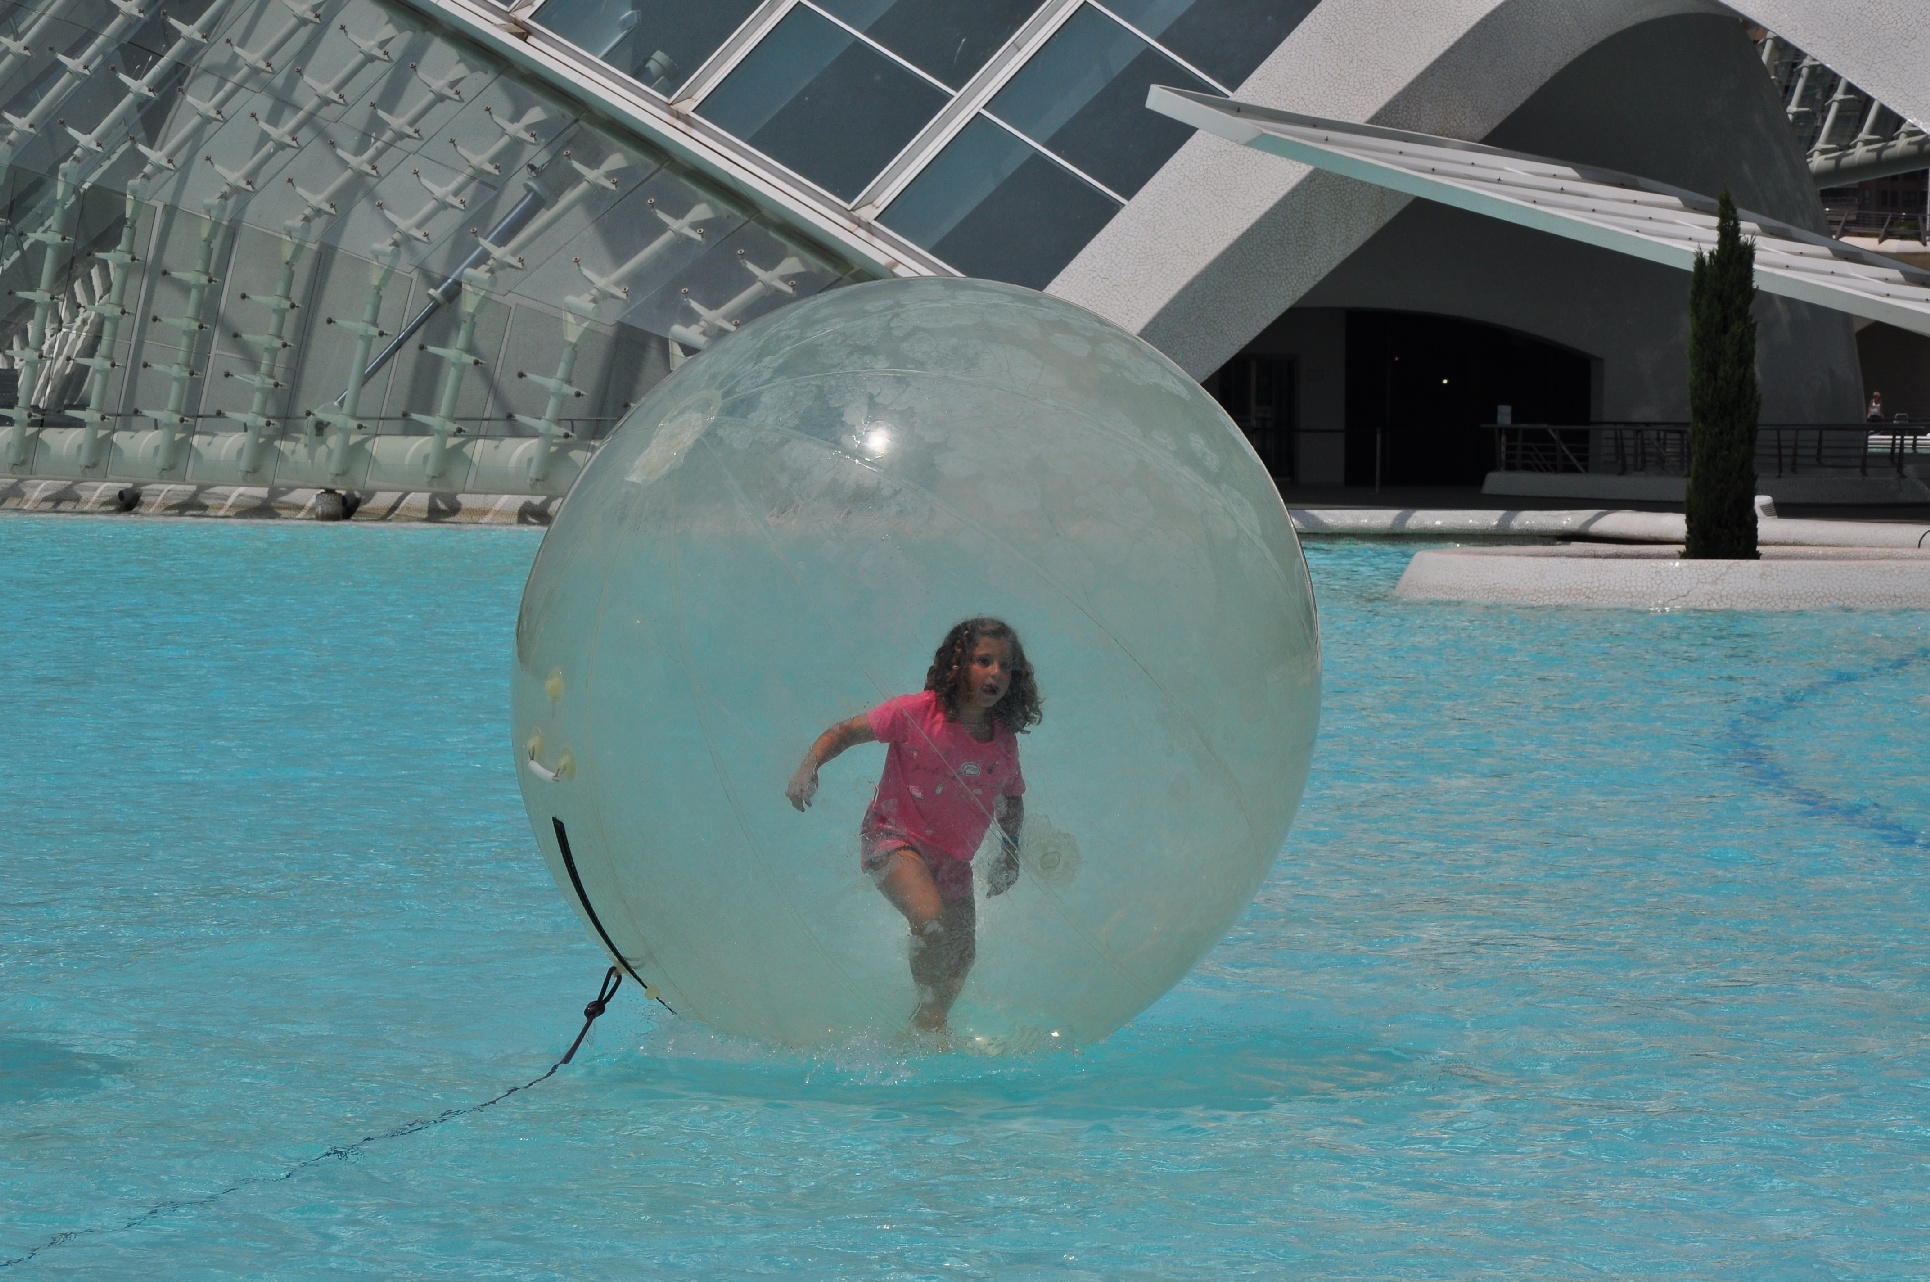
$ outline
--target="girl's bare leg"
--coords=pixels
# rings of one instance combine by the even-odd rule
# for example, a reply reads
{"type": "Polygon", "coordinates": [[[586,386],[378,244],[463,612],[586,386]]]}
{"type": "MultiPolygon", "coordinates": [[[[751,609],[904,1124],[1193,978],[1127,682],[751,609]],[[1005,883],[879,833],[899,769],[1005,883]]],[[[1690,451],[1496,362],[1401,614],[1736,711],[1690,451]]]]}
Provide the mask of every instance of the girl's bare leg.
{"type": "Polygon", "coordinates": [[[914,1027],[925,1030],[941,1029],[975,959],[975,902],[971,897],[943,900],[925,862],[908,850],[901,849],[891,854],[889,864],[876,879],[883,894],[905,917],[911,930],[910,969],[920,998],[913,1019],[914,1027]]]}

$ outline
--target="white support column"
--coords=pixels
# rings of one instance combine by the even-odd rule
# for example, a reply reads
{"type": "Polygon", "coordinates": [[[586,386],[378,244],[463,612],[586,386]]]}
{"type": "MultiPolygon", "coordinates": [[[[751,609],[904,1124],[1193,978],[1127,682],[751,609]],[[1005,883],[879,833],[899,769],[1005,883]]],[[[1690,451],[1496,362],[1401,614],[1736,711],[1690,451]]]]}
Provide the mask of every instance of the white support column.
{"type": "Polygon", "coordinates": [[[338,478],[346,474],[355,433],[367,427],[357,419],[363,388],[363,377],[375,339],[386,335],[378,325],[383,294],[395,271],[396,257],[391,253],[385,259],[371,263],[371,286],[360,321],[339,321],[329,317],[326,322],[349,330],[357,336],[351,364],[347,373],[347,389],[340,409],[318,409],[310,411],[311,416],[329,426],[331,439],[328,468],[330,476],[338,478]]]}
{"type": "Polygon", "coordinates": [[[182,360],[163,367],[170,375],[170,386],[166,409],[157,411],[134,411],[155,420],[162,435],[157,456],[157,472],[166,473],[176,466],[177,445],[192,436],[195,421],[185,414],[189,385],[195,374],[192,365],[198,334],[209,327],[201,319],[209,287],[218,281],[211,273],[215,245],[224,224],[218,202],[210,202],[204,213],[204,227],[197,249],[196,268],[186,272],[164,269],[162,275],[187,281],[190,290],[184,313],[179,317],[154,314],[150,320],[181,331],[183,347],[182,360]]]}
{"type": "Polygon", "coordinates": [[[110,417],[104,410],[109,373],[115,366],[114,354],[121,322],[130,313],[125,305],[127,289],[132,275],[131,266],[136,260],[133,250],[141,212],[142,184],[134,183],[125,194],[122,234],[115,250],[97,255],[107,263],[110,279],[106,298],[93,305],[102,320],[100,340],[93,354],[79,359],[90,368],[85,409],[75,412],[86,424],[80,455],[83,470],[98,466],[102,425],[110,417]]]}
{"type": "Polygon", "coordinates": [[[16,296],[32,301],[34,309],[28,332],[26,349],[19,365],[18,405],[11,412],[12,426],[4,459],[8,469],[19,469],[27,460],[33,397],[47,353],[48,323],[55,299],[54,284],[61,257],[59,247],[72,241],[64,231],[67,215],[76,197],[75,166],[71,158],[58,169],[54,210],[47,224],[22,239],[41,245],[43,254],[37,290],[17,292],[16,296]]]}
{"type": "Polygon", "coordinates": [[[287,385],[276,377],[276,368],[282,352],[293,346],[284,337],[288,313],[298,307],[291,297],[297,261],[304,246],[290,237],[284,244],[280,273],[275,293],[269,296],[240,297],[268,308],[270,316],[264,332],[249,334],[235,333],[235,338],[256,347],[259,353],[256,370],[252,375],[242,376],[252,387],[250,407],[246,413],[228,415],[244,423],[246,435],[241,463],[241,472],[251,476],[261,468],[265,430],[274,425],[267,413],[270,396],[287,385]]]}
{"type": "Polygon", "coordinates": [[[426,346],[422,349],[445,362],[434,412],[430,414],[409,413],[408,417],[429,426],[433,434],[433,442],[424,463],[424,480],[432,485],[440,479],[447,462],[449,438],[464,431],[452,417],[456,408],[463,375],[469,367],[483,365],[482,361],[472,350],[475,327],[484,292],[465,281],[459,304],[461,318],[455,343],[450,347],[426,346]]]}
{"type": "Polygon", "coordinates": [[[538,486],[546,479],[557,437],[573,438],[574,434],[561,428],[559,419],[566,400],[583,398],[584,393],[570,383],[580,341],[587,328],[587,320],[572,312],[564,314],[565,342],[554,377],[545,377],[518,372],[518,378],[526,378],[546,388],[549,394],[543,415],[539,418],[522,415],[513,416],[516,421],[535,428],[540,433],[540,440],[529,469],[529,481],[538,486]]]}
{"type": "Polygon", "coordinates": [[[1842,149],[1834,140],[1837,124],[1846,105],[1857,100],[1859,95],[1854,86],[1845,78],[1838,76],[1835,90],[1829,99],[1823,122],[1812,149],[1812,155],[1842,149]]]}

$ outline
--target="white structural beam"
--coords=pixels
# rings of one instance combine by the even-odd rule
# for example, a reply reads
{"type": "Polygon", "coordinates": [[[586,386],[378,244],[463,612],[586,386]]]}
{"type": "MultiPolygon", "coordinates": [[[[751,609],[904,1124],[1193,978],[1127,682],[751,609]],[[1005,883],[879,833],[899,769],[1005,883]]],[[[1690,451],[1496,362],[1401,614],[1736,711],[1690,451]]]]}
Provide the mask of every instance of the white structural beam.
{"type": "Polygon", "coordinates": [[[1923,70],[1930,61],[1930,26],[1922,0],[1769,0],[1733,0],[1732,7],[1795,45],[1917,125],[1930,129],[1930,78],[1923,70]]]}
{"type": "MultiPolygon", "coordinates": [[[[1679,269],[1690,270],[1697,253],[1712,250],[1716,239],[1716,202],[1709,197],[1628,174],[1515,153],[1447,138],[1307,116],[1156,86],[1148,95],[1149,108],[1237,143],[1349,178],[1679,269]]],[[[1930,273],[1751,212],[1739,211],[1745,234],[1755,238],[1757,286],[1762,290],[1930,335],[1930,273]]]]}

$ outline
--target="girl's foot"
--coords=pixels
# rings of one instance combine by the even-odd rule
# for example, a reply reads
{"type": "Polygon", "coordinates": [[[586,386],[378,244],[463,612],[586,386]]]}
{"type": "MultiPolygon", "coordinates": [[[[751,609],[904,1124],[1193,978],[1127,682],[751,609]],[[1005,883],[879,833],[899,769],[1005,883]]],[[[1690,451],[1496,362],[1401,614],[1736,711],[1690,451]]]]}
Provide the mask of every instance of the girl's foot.
{"type": "Polygon", "coordinates": [[[957,1049],[957,1039],[948,1025],[942,1023],[935,1027],[923,1027],[913,1022],[891,1039],[888,1048],[892,1052],[905,1055],[940,1053],[949,1053],[957,1049]]]}

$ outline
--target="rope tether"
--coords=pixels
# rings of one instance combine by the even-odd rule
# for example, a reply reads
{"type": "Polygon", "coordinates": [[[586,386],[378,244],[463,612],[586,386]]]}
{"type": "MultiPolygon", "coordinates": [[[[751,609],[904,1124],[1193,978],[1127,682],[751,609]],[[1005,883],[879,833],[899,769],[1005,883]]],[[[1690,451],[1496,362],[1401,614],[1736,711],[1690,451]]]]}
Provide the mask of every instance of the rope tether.
{"type": "Polygon", "coordinates": [[[576,1038],[551,1072],[556,1071],[556,1067],[569,1064],[590,1030],[595,1020],[605,1012],[609,1001],[613,998],[622,981],[622,974],[616,966],[611,966],[607,971],[597,996],[584,1007],[584,1024],[576,1038]]]}
{"type": "Polygon", "coordinates": [[[612,957],[646,994],[672,1013],[677,1014],[654,986],[646,983],[617,946],[600,919],[589,898],[574,858],[566,827],[562,819],[553,816],[552,821],[560,856],[579,902],[590,923],[612,957]]]}
{"type": "Polygon", "coordinates": [[[84,1237],[128,1230],[174,1212],[204,1207],[251,1186],[283,1182],[331,1159],[347,1160],[365,1148],[381,1141],[399,1138],[487,1109],[554,1076],[562,1066],[569,1064],[587,1036],[594,1021],[604,1013],[622,982],[622,973],[613,965],[606,973],[596,997],[584,1007],[584,1025],[564,1055],[539,1076],[474,1105],[450,1109],[429,1118],[420,1118],[389,1130],[366,1136],[352,1143],[336,1146],[302,1161],[277,1174],[248,1177],[201,1197],[162,1202],[121,1223],[60,1232],[21,1255],[0,1261],[0,1270],[29,1262],[46,1251],[84,1237]]]}

